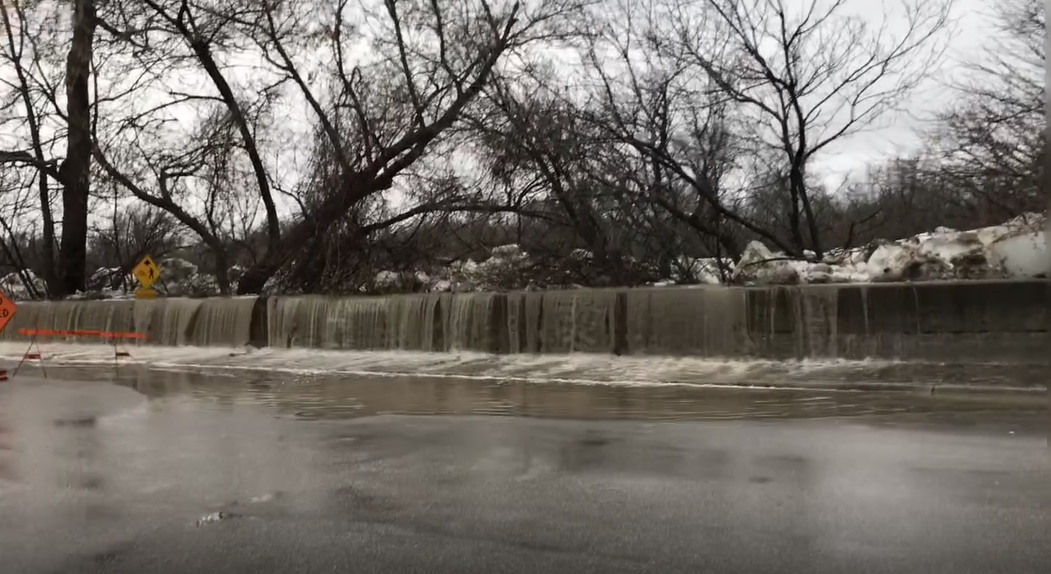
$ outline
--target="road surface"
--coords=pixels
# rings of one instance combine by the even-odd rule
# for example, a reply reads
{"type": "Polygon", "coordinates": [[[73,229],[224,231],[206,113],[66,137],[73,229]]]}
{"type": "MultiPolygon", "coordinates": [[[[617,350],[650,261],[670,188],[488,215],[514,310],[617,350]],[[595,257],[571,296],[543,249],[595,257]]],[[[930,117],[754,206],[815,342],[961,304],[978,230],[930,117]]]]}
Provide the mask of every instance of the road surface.
{"type": "Polygon", "coordinates": [[[502,573],[888,573],[1038,573],[1051,571],[1051,492],[1044,406],[853,393],[818,395],[661,388],[621,389],[598,385],[505,388],[473,382],[392,380],[251,380],[139,372],[117,376],[117,385],[99,373],[53,370],[47,380],[24,375],[0,385],[0,570],[3,574],[223,572],[502,573]]]}

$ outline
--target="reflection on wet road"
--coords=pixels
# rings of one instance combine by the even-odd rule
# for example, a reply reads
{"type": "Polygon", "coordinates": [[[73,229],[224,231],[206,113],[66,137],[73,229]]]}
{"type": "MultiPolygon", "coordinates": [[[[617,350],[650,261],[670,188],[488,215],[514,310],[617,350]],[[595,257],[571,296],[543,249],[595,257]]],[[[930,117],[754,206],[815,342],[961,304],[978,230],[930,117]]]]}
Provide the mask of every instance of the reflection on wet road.
{"type": "Polygon", "coordinates": [[[421,415],[497,415],[589,419],[702,420],[778,418],[865,417],[871,419],[894,414],[891,420],[920,422],[940,418],[958,418],[962,415],[1011,416],[1046,413],[1046,397],[1038,393],[966,393],[915,391],[856,391],[722,388],[687,385],[624,385],[541,383],[519,380],[497,381],[449,377],[438,378],[321,376],[255,372],[208,374],[199,372],[153,371],[132,366],[120,368],[50,367],[48,373],[53,378],[115,382],[152,398],[186,396],[195,398],[202,409],[238,404],[271,406],[280,413],[306,419],[330,419],[390,414],[421,415]]]}
{"type": "Polygon", "coordinates": [[[1046,535],[1051,525],[1051,493],[1043,397],[973,398],[903,393],[786,392],[594,385],[502,384],[474,380],[233,378],[191,374],[55,368],[47,380],[23,376],[0,387],[0,573],[167,572],[782,572],[1043,572],[1051,561],[1046,535]]]}

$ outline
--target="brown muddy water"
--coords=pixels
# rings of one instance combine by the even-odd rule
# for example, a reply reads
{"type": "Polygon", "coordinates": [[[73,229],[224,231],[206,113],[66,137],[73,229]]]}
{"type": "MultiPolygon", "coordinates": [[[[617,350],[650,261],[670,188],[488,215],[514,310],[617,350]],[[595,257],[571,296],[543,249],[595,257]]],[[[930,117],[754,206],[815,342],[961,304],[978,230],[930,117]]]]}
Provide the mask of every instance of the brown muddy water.
{"type": "MultiPolygon", "coordinates": [[[[856,391],[852,390],[751,388],[663,384],[588,384],[444,377],[309,375],[255,371],[225,371],[213,372],[162,370],[135,365],[114,367],[48,366],[46,376],[55,380],[109,382],[130,388],[152,400],[189,399],[205,408],[230,409],[238,405],[270,407],[283,416],[312,420],[357,418],[388,414],[407,415],[486,415],[590,420],[603,419],[659,420],[809,419],[843,417],[916,422],[1008,418],[1016,421],[1021,417],[1039,425],[1048,411],[1047,395],[1041,392],[1014,392],[938,391],[910,388],[856,391]]],[[[38,378],[43,374],[38,367],[25,367],[21,373],[38,378]]]]}

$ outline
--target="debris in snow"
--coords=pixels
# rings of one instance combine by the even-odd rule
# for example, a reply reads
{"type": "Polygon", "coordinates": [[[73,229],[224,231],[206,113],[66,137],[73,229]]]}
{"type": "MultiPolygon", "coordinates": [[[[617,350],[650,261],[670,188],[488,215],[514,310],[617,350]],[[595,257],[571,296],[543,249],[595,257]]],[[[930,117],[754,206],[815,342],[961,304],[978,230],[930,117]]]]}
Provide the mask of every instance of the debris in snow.
{"type": "Polygon", "coordinates": [[[880,242],[849,250],[831,250],[821,263],[789,260],[782,254],[772,252],[758,241],[750,243],[734,271],[734,282],[753,284],[782,284],[805,283],[914,281],[952,279],[1029,278],[1046,277],[1051,263],[1045,239],[1047,220],[1043,214],[1027,214],[1000,225],[963,232],[943,227],[930,232],[892,242],[880,242]]]}
{"type": "Polygon", "coordinates": [[[195,523],[199,527],[207,524],[217,522],[224,520],[241,517],[239,515],[228,512],[218,511],[220,512],[215,512],[205,515],[195,523]]]}
{"type": "MultiPolygon", "coordinates": [[[[1044,214],[1024,214],[1000,225],[968,231],[940,227],[930,232],[895,241],[878,241],[852,249],[831,249],[819,262],[813,252],[807,251],[805,261],[772,251],[758,240],[749,243],[738,261],[722,260],[723,268],[732,270],[728,279],[735,284],[798,284],[915,281],[946,279],[1028,278],[1046,277],[1051,267],[1051,257],[1045,240],[1048,221],[1044,214]]],[[[444,268],[401,272],[381,271],[374,276],[372,287],[380,292],[466,292],[500,290],[515,285],[535,266],[535,260],[517,244],[492,247],[490,257],[480,262],[469,260],[456,262],[444,268]]],[[[168,295],[204,296],[218,294],[217,281],[192,264],[178,257],[161,260],[162,278],[156,289],[168,295]]],[[[721,283],[720,262],[714,258],[684,258],[675,262],[668,276],[652,285],[667,286],[693,283],[716,284],[721,283]]],[[[75,298],[130,298],[135,285],[133,278],[120,276],[121,270],[102,268],[92,274],[92,292],[77,294],[75,298]]],[[[30,294],[16,272],[0,278],[0,289],[14,299],[28,299],[30,294]]],[[[567,261],[585,263],[593,257],[588,250],[577,249],[567,261]]],[[[39,292],[44,293],[44,282],[30,272],[29,277],[39,292]]],[[[272,291],[280,279],[275,277],[268,282],[265,291],[272,291]]],[[[234,289],[241,269],[230,273],[234,289]]],[[[544,288],[530,282],[526,290],[544,288]]]]}
{"type": "MultiPolygon", "coordinates": [[[[26,300],[31,299],[31,291],[27,288],[23,277],[17,272],[12,272],[0,278],[0,290],[9,297],[15,300],[26,300]]],[[[41,295],[46,294],[46,287],[43,280],[35,275],[32,271],[28,270],[24,273],[37,293],[41,295]]]]}

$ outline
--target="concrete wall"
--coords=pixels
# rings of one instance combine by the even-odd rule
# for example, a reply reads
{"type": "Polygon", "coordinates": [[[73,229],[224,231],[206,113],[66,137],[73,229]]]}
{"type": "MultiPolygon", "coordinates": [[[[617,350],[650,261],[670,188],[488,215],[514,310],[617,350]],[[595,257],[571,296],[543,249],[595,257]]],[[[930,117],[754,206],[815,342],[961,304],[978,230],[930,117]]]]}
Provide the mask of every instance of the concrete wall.
{"type": "Polygon", "coordinates": [[[750,331],[759,339],[765,339],[765,355],[775,357],[798,355],[800,341],[812,350],[807,355],[830,355],[850,359],[873,357],[953,362],[1005,362],[1050,363],[1048,331],[1051,324],[1049,283],[1043,280],[1026,281],[954,282],[809,287],[814,290],[827,289],[836,293],[827,307],[805,311],[787,303],[785,289],[750,289],[749,295],[754,313],[750,314],[750,331]],[[771,320],[775,326],[772,333],[764,337],[761,323],[771,320]],[[780,298],[784,304],[771,305],[765,300],[780,298]],[[823,324],[819,319],[822,314],[830,318],[823,324]],[[819,348],[828,343],[829,349],[819,348]]]}
{"type": "Polygon", "coordinates": [[[152,335],[151,344],[245,344],[319,348],[447,350],[457,348],[496,353],[544,353],[593,352],[613,354],[773,358],[894,358],[955,363],[1051,364],[1048,335],[1050,291],[1045,280],[743,288],[718,287],[585,290],[472,294],[435,294],[372,298],[266,297],[255,299],[212,299],[205,305],[184,301],[24,303],[1,338],[17,338],[17,328],[106,329],[121,324],[152,335]]]}

